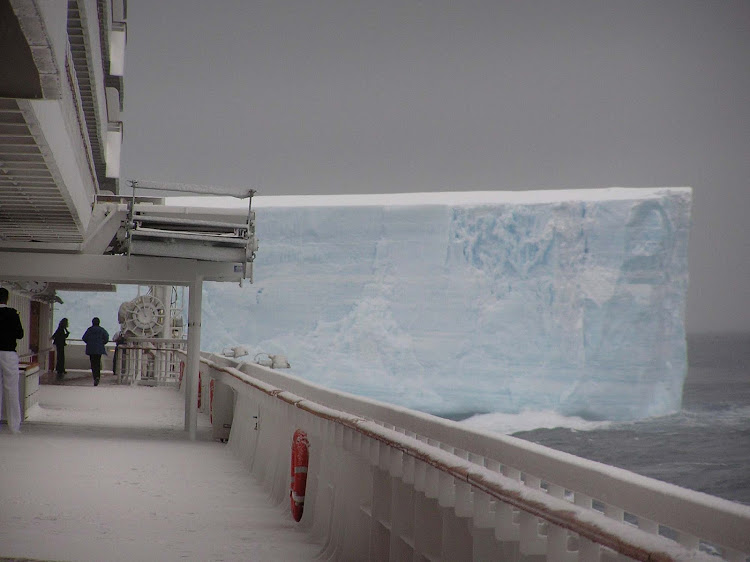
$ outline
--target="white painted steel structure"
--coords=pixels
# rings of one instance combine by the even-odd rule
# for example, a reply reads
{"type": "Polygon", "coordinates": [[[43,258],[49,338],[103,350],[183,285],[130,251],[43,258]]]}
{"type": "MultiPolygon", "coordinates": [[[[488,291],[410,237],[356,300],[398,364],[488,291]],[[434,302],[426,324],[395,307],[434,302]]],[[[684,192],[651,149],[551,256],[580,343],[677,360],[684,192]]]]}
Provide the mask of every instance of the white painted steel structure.
{"type": "Polygon", "coordinates": [[[750,551],[750,507],[685,489],[506,436],[470,430],[454,422],[323,388],[255,364],[240,363],[219,355],[204,355],[200,371],[235,391],[234,415],[229,444],[278,502],[289,502],[289,473],[292,435],[297,428],[307,432],[311,445],[305,509],[301,524],[327,544],[323,560],[557,560],[716,560],[745,561],[750,551]]]}
{"type": "MultiPolygon", "coordinates": [[[[166,209],[159,197],[120,196],[120,155],[122,140],[123,79],[127,38],[127,0],[70,0],[54,2],[35,0],[0,0],[0,77],[0,282],[32,301],[42,302],[43,333],[21,342],[19,350],[45,362],[42,342],[48,342],[51,308],[58,290],[101,290],[103,284],[189,285],[193,329],[188,341],[192,358],[199,354],[200,296],[203,280],[240,282],[252,278],[252,263],[256,249],[253,211],[235,216],[225,213],[218,219],[194,208],[166,209]]],[[[227,192],[226,187],[171,184],[165,187],[209,193],[227,192]]],[[[197,384],[197,360],[190,360],[187,371],[188,385],[192,392],[197,384]]],[[[195,437],[195,417],[187,407],[185,428],[195,437]]],[[[252,200],[252,188],[232,188],[230,193],[252,200]]],[[[156,183],[143,181],[143,188],[153,188],[156,183]]]]}
{"type": "Polygon", "coordinates": [[[164,339],[132,338],[117,348],[117,360],[113,362],[113,371],[118,378],[118,383],[134,385],[141,384],[157,386],[180,386],[180,376],[184,374],[180,372],[180,356],[178,351],[184,352],[186,345],[186,341],[181,339],[164,339]]]}

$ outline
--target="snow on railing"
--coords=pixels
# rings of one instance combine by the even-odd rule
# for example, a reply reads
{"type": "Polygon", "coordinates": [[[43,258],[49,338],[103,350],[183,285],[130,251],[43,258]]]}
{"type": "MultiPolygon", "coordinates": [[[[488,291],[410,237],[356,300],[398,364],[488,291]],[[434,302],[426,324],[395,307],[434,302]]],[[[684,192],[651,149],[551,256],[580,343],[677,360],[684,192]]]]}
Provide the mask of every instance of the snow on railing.
{"type": "Polygon", "coordinates": [[[750,508],[511,438],[470,430],[457,424],[415,412],[411,429],[350,412],[374,407],[385,413],[392,409],[402,422],[408,421],[408,411],[321,388],[257,365],[242,364],[253,376],[235,367],[226,357],[201,358],[211,377],[237,391],[230,445],[280,502],[288,499],[290,438],[297,427],[307,430],[311,445],[307,500],[302,521],[312,533],[326,538],[329,559],[517,559],[524,555],[546,555],[548,560],[716,560],[745,561],[750,551],[750,508]],[[332,395],[335,408],[322,403],[324,394],[332,395]],[[451,442],[431,437],[430,433],[451,438],[451,442]],[[300,395],[306,387],[316,400],[300,395]],[[295,392],[276,386],[285,381],[295,392]],[[450,425],[460,429],[451,436],[450,425]]]}

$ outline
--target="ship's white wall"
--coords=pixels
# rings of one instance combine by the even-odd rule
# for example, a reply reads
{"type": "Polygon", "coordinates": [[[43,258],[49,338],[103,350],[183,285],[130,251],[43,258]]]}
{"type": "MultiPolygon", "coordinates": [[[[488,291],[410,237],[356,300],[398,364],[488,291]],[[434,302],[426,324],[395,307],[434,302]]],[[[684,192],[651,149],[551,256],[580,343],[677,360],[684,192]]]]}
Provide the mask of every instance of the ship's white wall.
{"type": "Polygon", "coordinates": [[[58,73],[63,73],[65,66],[65,60],[67,49],[67,1],[59,0],[37,0],[36,4],[41,14],[46,30],[48,38],[54,54],[54,59],[57,65],[58,73]]]}

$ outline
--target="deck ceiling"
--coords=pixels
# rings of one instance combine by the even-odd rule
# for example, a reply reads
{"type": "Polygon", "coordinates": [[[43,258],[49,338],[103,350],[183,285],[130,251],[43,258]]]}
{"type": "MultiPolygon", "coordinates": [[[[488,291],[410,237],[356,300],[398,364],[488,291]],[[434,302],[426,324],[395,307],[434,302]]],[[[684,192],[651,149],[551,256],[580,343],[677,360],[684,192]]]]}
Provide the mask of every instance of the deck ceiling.
{"type": "Polygon", "coordinates": [[[57,184],[47,164],[43,153],[27,123],[17,101],[9,98],[0,98],[0,246],[7,248],[16,242],[71,243],[80,243],[84,235],[72,214],[63,192],[57,184]]]}
{"type": "MultiPolygon", "coordinates": [[[[11,55],[12,64],[8,64],[8,59],[0,55],[0,250],[27,249],[39,242],[43,250],[46,244],[80,244],[85,238],[81,218],[72,205],[70,190],[80,187],[64,185],[44,135],[29,110],[30,104],[39,99],[62,100],[62,89],[70,79],[56,63],[41,14],[33,0],[0,1],[0,15],[4,24],[0,39],[0,51],[11,55]]],[[[105,176],[100,134],[97,125],[96,103],[88,54],[95,46],[87,45],[78,1],[68,3],[67,27],[73,73],[85,127],[92,140],[86,144],[98,178],[105,176]]]]}

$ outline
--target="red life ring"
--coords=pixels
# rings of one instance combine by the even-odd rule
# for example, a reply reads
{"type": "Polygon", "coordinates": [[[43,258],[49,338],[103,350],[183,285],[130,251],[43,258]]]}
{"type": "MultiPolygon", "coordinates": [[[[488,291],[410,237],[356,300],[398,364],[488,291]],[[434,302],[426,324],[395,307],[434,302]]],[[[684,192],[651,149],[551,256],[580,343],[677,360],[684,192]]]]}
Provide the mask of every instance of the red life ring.
{"type": "Polygon", "coordinates": [[[291,460],[291,489],[290,493],[291,503],[291,509],[294,520],[298,522],[301,520],[303,511],[307,477],[309,456],[309,442],[305,432],[299,429],[295,431],[293,438],[291,460]]]}

